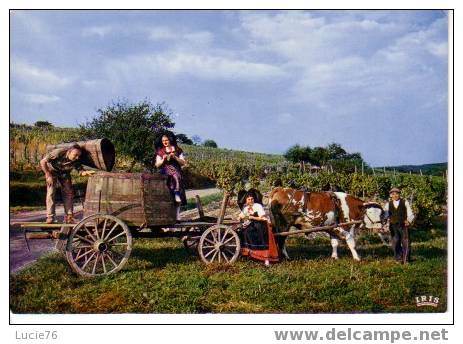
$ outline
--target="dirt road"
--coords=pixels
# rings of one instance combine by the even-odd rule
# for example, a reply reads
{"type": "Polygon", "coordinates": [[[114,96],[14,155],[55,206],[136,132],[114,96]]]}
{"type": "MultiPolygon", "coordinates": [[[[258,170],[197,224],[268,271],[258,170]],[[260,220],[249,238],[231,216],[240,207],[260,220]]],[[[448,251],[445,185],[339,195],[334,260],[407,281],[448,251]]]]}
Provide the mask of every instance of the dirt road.
{"type": "MultiPolygon", "coordinates": [[[[38,210],[36,211],[19,212],[10,215],[10,272],[15,272],[28,265],[34,262],[42,255],[54,249],[54,241],[46,239],[36,240],[30,244],[31,252],[28,251],[22,230],[17,226],[11,224],[17,222],[36,222],[45,221],[46,217],[46,210],[38,210]]],[[[186,191],[187,199],[192,198],[196,195],[202,197],[220,192],[220,190],[216,188],[207,188],[209,189],[189,190],[186,191]]],[[[82,215],[82,204],[75,205],[75,219],[81,219],[82,215]]],[[[64,215],[64,210],[62,206],[57,206],[57,220],[61,222],[64,215]]]]}

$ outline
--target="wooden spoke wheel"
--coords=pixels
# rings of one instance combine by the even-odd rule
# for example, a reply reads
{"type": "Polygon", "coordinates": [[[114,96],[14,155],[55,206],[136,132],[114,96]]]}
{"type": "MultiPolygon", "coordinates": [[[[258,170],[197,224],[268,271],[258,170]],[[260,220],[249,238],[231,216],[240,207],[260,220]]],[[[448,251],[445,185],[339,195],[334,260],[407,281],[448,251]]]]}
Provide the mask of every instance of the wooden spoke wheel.
{"type": "Polygon", "coordinates": [[[132,235],[127,225],[121,220],[114,216],[105,214],[95,214],[84,219],[73,228],[69,234],[66,246],[66,258],[72,269],[78,274],[84,277],[93,277],[102,276],[114,273],[122,269],[127,262],[130,256],[132,248],[132,235]]]}
{"type": "Polygon", "coordinates": [[[231,264],[236,261],[240,253],[240,240],[238,235],[231,227],[224,225],[214,225],[206,230],[202,235],[199,241],[198,247],[198,251],[201,259],[204,263],[208,264],[216,262],[226,264],[231,264]]]}

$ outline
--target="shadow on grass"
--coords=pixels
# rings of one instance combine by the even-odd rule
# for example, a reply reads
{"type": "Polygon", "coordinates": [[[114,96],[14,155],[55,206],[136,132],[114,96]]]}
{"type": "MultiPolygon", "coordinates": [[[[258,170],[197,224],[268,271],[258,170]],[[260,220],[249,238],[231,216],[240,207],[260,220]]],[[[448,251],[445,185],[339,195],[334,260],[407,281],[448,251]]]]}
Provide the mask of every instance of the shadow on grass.
{"type": "Polygon", "coordinates": [[[412,228],[410,231],[410,237],[413,243],[414,242],[427,242],[442,237],[447,237],[447,230],[445,227],[441,226],[442,227],[437,227],[430,229],[416,229],[412,228]]]}
{"type": "MultiPolygon", "coordinates": [[[[330,243],[328,240],[324,241],[322,240],[310,241],[306,239],[300,239],[287,246],[287,250],[291,260],[303,260],[307,259],[311,260],[316,259],[331,259],[332,248],[330,243]]],[[[423,258],[423,259],[444,258],[447,256],[447,250],[442,248],[427,245],[428,240],[424,241],[420,240],[415,242],[412,238],[412,246],[411,251],[412,259],[423,258]]],[[[369,244],[357,245],[356,250],[362,259],[385,259],[393,257],[393,249],[388,245],[384,245],[381,243],[376,243],[374,244],[369,244]]],[[[345,243],[345,242],[340,241],[337,251],[340,258],[346,257],[348,258],[352,258],[351,252],[345,243]]]]}
{"type": "Polygon", "coordinates": [[[169,264],[180,264],[189,263],[195,260],[199,259],[199,257],[188,253],[184,247],[173,248],[169,247],[165,248],[158,248],[136,247],[132,252],[131,259],[136,259],[144,261],[150,263],[151,267],[156,268],[162,268],[169,264]]]}

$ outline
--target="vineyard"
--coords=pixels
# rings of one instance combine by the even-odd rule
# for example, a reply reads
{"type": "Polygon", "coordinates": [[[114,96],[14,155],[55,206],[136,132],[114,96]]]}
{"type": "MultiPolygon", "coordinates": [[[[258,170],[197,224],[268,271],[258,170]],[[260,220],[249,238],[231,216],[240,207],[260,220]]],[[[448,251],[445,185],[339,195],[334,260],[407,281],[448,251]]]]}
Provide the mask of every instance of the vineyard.
{"type": "MultiPolygon", "coordinates": [[[[403,196],[411,201],[413,209],[418,215],[417,219],[420,224],[426,225],[445,212],[447,201],[447,182],[445,177],[402,173],[387,171],[383,173],[373,170],[363,172],[347,173],[325,169],[312,173],[301,171],[300,166],[289,163],[280,155],[264,154],[188,145],[182,145],[188,160],[188,166],[185,170],[188,187],[198,188],[208,183],[230,192],[249,186],[267,190],[277,183],[287,187],[304,188],[310,191],[320,191],[328,186],[332,186],[359,197],[383,201],[388,198],[388,192],[393,185],[403,190],[403,196]]],[[[21,193],[32,188],[23,182],[33,183],[44,191],[42,183],[43,176],[38,167],[39,160],[45,153],[47,144],[74,141],[81,139],[80,132],[78,128],[40,128],[21,125],[10,126],[10,201],[19,206],[18,199],[15,182],[21,182],[21,193]]],[[[127,157],[117,155],[116,169],[124,170],[129,164],[127,157]]],[[[135,166],[135,169],[142,170],[143,166],[135,166]]],[[[85,181],[79,179],[80,184],[85,181]]]]}
{"type": "MultiPolygon", "coordinates": [[[[46,146],[50,144],[55,144],[63,142],[67,142],[78,141],[83,139],[81,132],[76,128],[41,128],[22,125],[14,125],[10,130],[10,170],[17,171],[32,171],[37,169],[40,160],[46,152],[46,146]]],[[[215,173],[211,170],[216,170],[216,166],[226,163],[236,165],[244,165],[253,170],[265,167],[286,166],[287,164],[284,158],[280,155],[257,153],[189,145],[182,145],[189,162],[189,168],[197,172],[202,175],[214,177],[215,173]]],[[[127,167],[129,163],[127,158],[123,156],[117,155],[116,169],[123,170],[127,167]]],[[[141,166],[136,166],[137,169],[141,169],[141,166]]]]}

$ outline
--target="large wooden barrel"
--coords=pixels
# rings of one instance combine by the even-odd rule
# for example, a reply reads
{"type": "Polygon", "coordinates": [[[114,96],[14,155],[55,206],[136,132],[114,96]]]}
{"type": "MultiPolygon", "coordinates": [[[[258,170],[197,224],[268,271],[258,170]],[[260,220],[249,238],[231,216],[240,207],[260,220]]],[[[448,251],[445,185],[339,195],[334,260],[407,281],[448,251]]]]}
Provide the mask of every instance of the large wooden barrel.
{"type": "Polygon", "coordinates": [[[106,213],[116,216],[125,222],[130,226],[152,226],[171,225],[176,222],[176,210],[173,198],[167,186],[165,177],[159,174],[133,173],[112,173],[102,172],[91,176],[88,181],[84,209],[84,217],[97,213],[106,213]]]}
{"type": "Polygon", "coordinates": [[[47,145],[47,152],[57,148],[69,148],[76,144],[82,148],[82,154],[81,158],[82,164],[87,166],[106,171],[111,171],[114,166],[115,162],[115,149],[113,144],[109,139],[103,138],[104,139],[99,139],[66,143],[63,143],[55,145],[47,145]]]}

